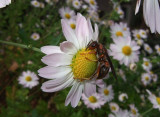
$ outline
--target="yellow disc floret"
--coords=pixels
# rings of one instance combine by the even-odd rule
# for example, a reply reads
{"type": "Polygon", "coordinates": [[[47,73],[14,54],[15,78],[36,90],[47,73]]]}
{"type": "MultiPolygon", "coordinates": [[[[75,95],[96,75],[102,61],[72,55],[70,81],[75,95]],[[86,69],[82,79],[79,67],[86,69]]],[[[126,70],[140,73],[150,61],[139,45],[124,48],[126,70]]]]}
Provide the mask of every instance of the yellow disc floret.
{"type": "Polygon", "coordinates": [[[160,106],[160,97],[156,97],[157,102],[160,106]]]}
{"type": "Polygon", "coordinates": [[[81,80],[88,79],[95,73],[97,67],[98,61],[97,63],[97,58],[95,50],[90,50],[82,49],[78,51],[74,56],[72,60],[72,64],[70,66],[72,67],[72,71],[74,75],[74,78],[77,79],[81,80]]]}
{"type": "Polygon", "coordinates": [[[65,16],[67,19],[70,19],[71,17],[69,13],[66,13],[65,16]]]}
{"type": "Polygon", "coordinates": [[[76,27],[76,25],[74,24],[70,24],[70,27],[73,29],[77,28],[76,27]]]}
{"type": "Polygon", "coordinates": [[[131,55],[132,51],[131,47],[129,46],[124,46],[122,49],[123,54],[127,56],[131,55]]]}
{"type": "Polygon", "coordinates": [[[106,89],[105,88],[104,93],[106,96],[109,95],[109,91],[110,90],[106,89]]]}
{"type": "Polygon", "coordinates": [[[28,82],[29,82],[33,79],[29,76],[28,76],[24,78],[26,79],[25,80],[28,82]]]}
{"type": "Polygon", "coordinates": [[[97,101],[96,97],[92,96],[91,96],[88,98],[91,103],[96,103],[97,101]]]}
{"type": "Polygon", "coordinates": [[[116,34],[117,37],[123,37],[123,33],[121,31],[117,31],[116,34]]]}

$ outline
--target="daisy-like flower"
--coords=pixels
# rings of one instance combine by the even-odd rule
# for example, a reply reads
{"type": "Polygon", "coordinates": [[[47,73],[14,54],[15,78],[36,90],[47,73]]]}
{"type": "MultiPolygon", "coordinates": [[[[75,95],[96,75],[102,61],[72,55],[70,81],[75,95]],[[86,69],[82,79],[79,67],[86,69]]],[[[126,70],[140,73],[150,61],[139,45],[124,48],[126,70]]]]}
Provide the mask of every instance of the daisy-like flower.
{"type": "Polygon", "coordinates": [[[112,115],[111,117],[130,117],[130,112],[129,114],[128,110],[121,110],[121,108],[118,112],[114,113],[114,116],[112,115]]]}
{"type": "Polygon", "coordinates": [[[134,30],[132,31],[133,35],[133,36],[136,40],[140,40],[145,39],[147,38],[147,34],[145,30],[139,29],[141,30],[134,30]]]}
{"type": "Polygon", "coordinates": [[[116,113],[119,111],[119,105],[116,103],[113,102],[109,103],[109,104],[111,112],[116,113]]]}
{"type": "Polygon", "coordinates": [[[154,51],[152,49],[148,44],[144,44],[144,50],[148,52],[150,54],[154,51]]]}
{"type": "Polygon", "coordinates": [[[148,92],[149,96],[148,98],[153,105],[153,108],[158,109],[159,109],[160,112],[160,97],[157,97],[148,90],[145,90],[148,92]]]}
{"type": "Polygon", "coordinates": [[[121,19],[124,18],[124,14],[123,10],[122,10],[120,5],[118,5],[118,3],[113,2],[114,5],[113,6],[115,10],[119,15],[121,19]]]}
{"type": "Polygon", "coordinates": [[[97,108],[101,108],[101,105],[102,107],[105,103],[104,99],[103,99],[102,95],[98,94],[99,93],[95,93],[87,97],[85,94],[82,94],[82,99],[84,102],[84,103],[87,107],[88,108],[92,108],[94,110],[97,108]]]}
{"type": "Polygon", "coordinates": [[[123,94],[120,94],[118,98],[119,100],[119,101],[123,102],[124,100],[128,99],[128,95],[125,93],[121,93],[123,94]]]}
{"type": "Polygon", "coordinates": [[[152,65],[149,59],[145,58],[143,58],[143,62],[142,66],[144,70],[149,71],[152,69],[152,65]]]}
{"type": "Polygon", "coordinates": [[[118,24],[116,23],[113,25],[111,25],[111,31],[110,31],[112,35],[111,36],[113,40],[117,40],[119,38],[128,38],[130,36],[130,32],[129,28],[128,28],[126,23],[122,23],[122,22],[118,24]]]}
{"type": "Polygon", "coordinates": [[[0,3],[0,8],[7,7],[5,6],[11,4],[11,0],[1,0],[0,3]]]}
{"type": "Polygon", "coordinates": [[[40,36],[38,33],[33,33],[31,36],[32,39],[35,40],[39,40],[40,36]]]}
{"type": "MultiPolygon", "coordinates": [[[[143,14],[146,25],[150,27],[151,32],[154,33],[156,32],[160,33],[160,22],[159,24],[160,18],[160,12],[159,1],[157,0],[144,0],[143,3],[143,14]]],[[[135,13],[136,15],[139,10],[140,5],[141,1],[142,0],[137,0],[136,11],[135,9],[135,13]]]]}
{"type": "Polygon", "coordinates": [[[134,63],[131,63],[129,67],[131,69],[129,70],[136,71],[137,67],[138,66],[134,63]]]}
{"type": "Polygon", "coordinates": [[[76,28],[76,20],[72,19],[68,20],[65,21],[68,22],[69,25],[71,29],[75,30],[76,28]]]}
{"type": "Polygon", "coordinates": [[[146,85],[150,84],[151,80],[151,75],[148,73],[143,73],[141,77],[142,84],[143,83],[146,87],[146,85]]]}
{"type": "Polygon", "coordinates": [[[139,51],[138,51],[140,47],[137,45],[135,41],[131,41],[131,38],[129,37],[125,39],[121,38],[120,38],[116,40],[114,40],[114,44],[111,44],[110,47],[110,55],[114,57],[113,58],[119,61],[121,65],[122,64],[125,64],[127,67],[130,63],[134,63],[138,61],[139,60],[138,53],[139,55],[139,51]]]}
{"type": "Polygon", "coordinates": [[[32,2],[31,0],[31,5],[33,5],[35,7],[40,7],[40,2],[36,1],[38,0],[33,0],[32,2]]]}
{"type": "Polygon", "coordinates": [[[98,7],[97,4],[96,0],[85,0],[93,10],[97,10],[98,7]]]}
{"type": "Polygon", "coordinates": [[[136,108],[134,104],[131,104],[130,107],[131,112],[130,116],[133,117],[139,117],[138,109],[136,108]]]}
{"type": "Polygon", "coordinates": [[[106,86],[102,88],[99,88],[99,93],[103,95],[104,99],[106,102],[111,102],[109,101],[113,100],[114,96],[114,91],[113,93],[112,85],[109,85],[107,88],[106,86]]]}
{"type": "Polygon", "coordinates": [[[157,82],[158,78],[157,74],[155,74],[151,71],[149,72],[153,81],[153,82],[157,82]]]}
{"type": "Polygon", "coordinates": [[[81,2],[78,0],[73,0],[72,3],[73,7],[77,9],[80,9],[81,6],[81,2]]]}
{"type": "Polygon", "coordinates": [[[160,46],[158,45],[156,45],[155,48],[158,54],[159,56],[160,54],[160,46]]]}
{"type": "Polygon", "coordinates": [[[72,11],[69,7],[61,7],[63,8],[59,9],[60,16],[64,19],[69,19],[67,20],[72,19],[75,17],[75,13],[73,9],[72,11]]]}
{"type": "Polygon", "coordinates": [[[46,46],[41,48],[41,51],[47,55],[42,58],[43,63],[47,64],[47,66],[43,68],[42,68],[38,71],[40,76],[51,80],[43,83],[42,87],[41,87],[43,91],[48,92],[55,92],[66,88],[72,86],[72,87],[66,99],[65,104],[66,105],[67,105],[71,102],[72,107],[76,107],[81,97],[82,93],[82,92],[88,97],[93,94],[96,93],[96,81],[94,78],[90,79],[90,78],[95,72],[97,68],[97,62],[91,61],[90,60],[98,60],[97,59],[97,57],[95,53],[95,50],[86,50],[86,48],[91,39],[95,41],[98,40],[98,27],[95,23],[95,32],[93,31],[92,26],[90,20],[86,20],[86,18],[80,14],[78,14],[77,17],[76,24],[76,28],[74,32],[74,30],[70,28],[69,24],[63,19],[61,20],[63,33],[67,40],[67,41],[64,42],[60,44],[60,47],[56,46],[46,46]],[[86,58],[91,59],[87,60],[86,58]]]}
{"type": "Polygon", "coordinates": [[[30,71],[28,71],[24,72],[26,71],[22,72],[21,76],[18,78],[19,84],[20,84],[27,88],[31,88],[30,89],[36,86],[37,84],[38,86],[39,81],[38,83],[38,79],[39,79],[35,73],[30,71]]]}

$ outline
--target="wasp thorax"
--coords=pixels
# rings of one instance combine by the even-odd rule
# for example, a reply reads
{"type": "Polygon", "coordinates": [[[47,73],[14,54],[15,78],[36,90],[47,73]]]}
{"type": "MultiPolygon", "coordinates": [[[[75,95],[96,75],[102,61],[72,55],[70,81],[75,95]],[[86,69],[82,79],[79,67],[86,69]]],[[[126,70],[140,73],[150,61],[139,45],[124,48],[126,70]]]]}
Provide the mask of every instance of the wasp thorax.
{"type": "Polygon", "coordinates": [[[95,51],[96,50],[91,50],[81,49],[83,50],[79,50],[74,56],[72,60],[72,64],[70,66],[72,67],[72,71],[74,75],[74,78],[78,79],[82,79],[87,78],[89,79],[95,72],[96,71],[98,62],[97,61],[97,57],[95,51]]]}

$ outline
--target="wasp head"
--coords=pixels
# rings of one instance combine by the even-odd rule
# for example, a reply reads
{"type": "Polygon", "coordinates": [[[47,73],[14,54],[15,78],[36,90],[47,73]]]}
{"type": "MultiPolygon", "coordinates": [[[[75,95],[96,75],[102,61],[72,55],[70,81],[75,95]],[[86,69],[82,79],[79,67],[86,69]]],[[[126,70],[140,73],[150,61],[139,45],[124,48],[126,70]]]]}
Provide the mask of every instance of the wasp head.
{"type": "Polygon", "coordinates": [[[96,41],[90,41],[87,46],[86,51],[88,49],[93,50],[97,48],[98,48],[98,42],[96,41]]]}

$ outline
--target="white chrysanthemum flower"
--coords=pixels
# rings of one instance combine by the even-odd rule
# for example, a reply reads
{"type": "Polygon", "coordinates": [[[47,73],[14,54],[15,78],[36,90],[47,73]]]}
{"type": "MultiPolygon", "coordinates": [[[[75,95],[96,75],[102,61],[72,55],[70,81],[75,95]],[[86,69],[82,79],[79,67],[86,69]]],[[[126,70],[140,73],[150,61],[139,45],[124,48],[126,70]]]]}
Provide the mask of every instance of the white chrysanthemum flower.
{"type": "Polygon", "coordinates": [[[151,75],[148,73],[143,73],[141,77],[142,84],[143,83],[146,87],[146,85],[150,84],[151,80],[151,75]]]}
{"type": "Polygon", "coordinates": [[[128,99],[128,95],[125,93],[121,93],[123,94],[120,94],[118,98],[119,100],[119,101],[123,102],[124,100],[128,99]]]}
{"type": "Polygon", "coordinates": [[[116,103],[113,102],[109,103],[109,104],[111,112],[116,113],[119,111],[119,105],[116,103]]]}
{"type": "Polygon", "coordinates": [[[72,10],[68,7],[63,7],[59,9],[60,16],[64,19],[69,19],[67,20],[71,19],[74,19],[75,15],[75,14],[74,10],[72,10]]]}
{"type": "MultiPolygon", "coordinates": [[[[143,3],[143,14],[146,25],[150,27],[151,32],[153,33],[157,32],[160,33],[160,22],[159,24],[160,18],[160,12],[159,1],[157,0],[144,0],[143,3]]],[[[137,0],[137,2],[135,14],[137,14],[137,13],[139,10],[140,5],[141,1],[142,0],[137,0]]]]}
{"type": "Polygon", "coordinates": [[[145,39],[147,38],[147,34],[146,31],[141,29],[139,30],[135,29],[137,30],[133,30],[133,32],[132,30],[133,36],[136,40],[140,40],[145,39]]]}
{"type": "Polygon", "coordinates": [[[37,33],[33,33],[31,36],[32,39],[35,40],[39,40],[40,39],[40,35],[37,33]]]}
{"type": "Polygon", "coordinates": [[[94,11],[98,9],[97,3],[96,0],[85,0],[94,11]]]}
{"type": "Polygon", "coordinates": [[[130,110],[131,112],[130,117],[139,117],[138,109],[136,108],[134,104],[131,104],[130,106],[130,110]]]}
{"type": "Polygon", "coordinates": [[[114,5],[113,6],[115,10],[119,15],[121,19],[124,18],[124,12],[121,7],[121,6],[117,4],[119,3],[113,3],[114,5]]]}
{"type": "Polygon", "coordinates": [[[31,0],[31,5],[33,5],[35,7],[40,7],[40,2],[36,1],[38,0],[33,0],[32,2],[31,0]]]}
{"type": "Polygon", "coordinates": [[[137,45],[135,41],[131,41],[131,38],[129,37],[125,39],[124,38],[120,38],[116,40],[114,40],[114,44],[111,44],[110,47],[110,55],[114,57],[113,58],[121,62],[119,63],[121,64],[125,64],[127,66],[131,63],[137,62],[139,59],[139,55],[138,57],[139,52],[140,51],[138,51],[140,47],[137,45]]]}
{"type": "Polygon", "coordinates": [[[48,81],[42,84],[42,90],[46,92],[55,92],[66,88],[72,86],[72,87],[66,99],[65,104],[66,105],[67,105],[71,102],[72,107],[76,107],[81,97],[82,93],[83,92],[87,97],[91,95],[96,92],[96,83],[95,79],[89,79],[95,72],[97,68],[97,62],[87,60],[86,57],[92,60],[97,60],[97,57],[95,53],[95,50],[86,50],[86,48],[91,39],[95,41],[98,40],[98,27],[95,23],[95,32],[93,31],[92,26],[90,20],[86,20],[86,18],[80,14],[78,14],[77,17],[76,23],[76,27],[75,31],[71,29],[67,21],[63,19],[61,21],[62,25],[62,29],[67,41],[64,42],[60,44],[60,47],[56,46],[46,46],[41,48],[41,51],[47,55],[42,58],[42,62],[46,64],[47,64],[47,66],[43,68],[42,68],[38,71],[40,76],[51,80],[48,81]],[[87,54],[90,53],[92,54],[87,54]]]}
{"type": "Polygon", "coordinates": [[[111,31],[110,31],[112,35],[111,36],[113,40],[118,40],[118,38],[128,38],[130,36],[130,32],[129,28],[128,28],[126,23],[122,23],[122,21],[120,24],[114,23],[116,24],[111,25],[111,31]]]}
{"type": "Polygon", "coordinates": [[[77,9],[80,9],[81,6],[81,2],[78,0],[73,0],[72,3],[73,7],[77,9]]]}
{"type": "Polygon", "coordinates": [[[111,102],[109,101],[113,100],[114,96],[114,91],[113,93],[112,85],[109,85],[107,88],[106,86],[102,88],[99,88],[99,93],[103,95],[104,96],[104,100],[107,102],[111,102]]]}
{"type": "Polygon", "coordinates": [[[153,108],[159,109],[160,112],[160,97],[157,97],[148,90],[147,91],[149,95],[149,97],[148,98],[153,105],[153,108]]]}
{"type": "Polygon", "coordinates": [[[130,112],[129,114],[128,110],[121,110],[121,109],[117,112],[113,114],[115,115],[111,117],[130,117],[130,112]]]}
{"type": "Polygon", "coordinates": [[[0,8],[7,7],[5,6],[11,4],[11,0],[1,0],[0,3],[0,8]]]}
{"type": "Polygon", "coordinates": [[[87,107],[88,108],[92,108],[94,110],[97,108],[101,108],[101,105],[102,107],[105,103],[105,102],[102,95],[97,93],[95,93],[87,97],[85,94],[82,94],[82,99],[84,102],[84,103],[87,107]]]}
{"type": "Polygon", "coordinates": [[[20,84],[27,88],[31,88],[30,89],[36,86],[37,84],[38,86],[39,81],[38,83],[38,79],[39,79],[35,73],[30,71],[25,71],[27,72],[22,72],[21,76],[18,78],[19,84],[20,84]]]}
{"type": "Polygon", "coordinates": [[[145,58],[143,58],[143,62],[142,66],[144,70],[149,71],[152,69],[152,65],[149,59],[145,58]]]}
{"type": "Polygon", "coordinates": [[[152,49],[148,44],[144,44],[144,50],[148,52],[150,54],[152,54],[153,50],[152,49]]]}
{"type": "Polygon", "coordinates": [[[155,48],[156,49],[158,54],[160,55],[160,46],[158,45],[156,45],[155,48]]]}
{"type": "Polygon", "coordinates": [[[69,25],[71,29],[75,30],[76,28],[76,20],[72,19],[68,20],[65,21],[68,22],[69,25]]]}

